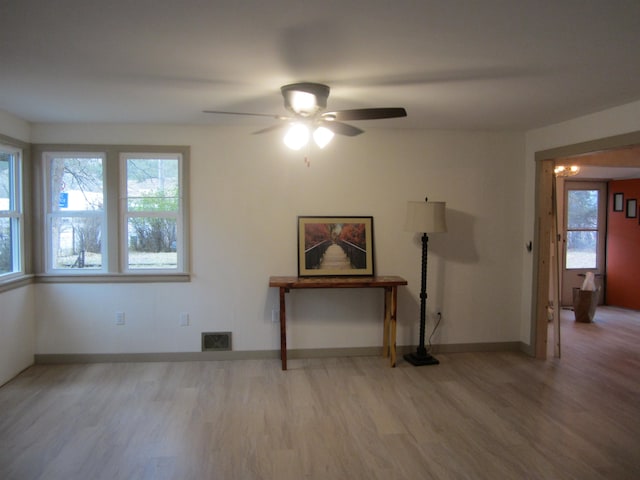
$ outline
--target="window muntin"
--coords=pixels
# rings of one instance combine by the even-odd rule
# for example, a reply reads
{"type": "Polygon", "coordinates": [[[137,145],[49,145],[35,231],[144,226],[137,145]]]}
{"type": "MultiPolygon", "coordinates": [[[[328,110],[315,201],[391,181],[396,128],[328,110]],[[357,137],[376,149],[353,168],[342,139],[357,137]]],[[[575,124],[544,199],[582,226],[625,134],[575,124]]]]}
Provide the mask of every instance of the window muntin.
{"type": "Polygon", "coordinates": [[[47,226],[48,238],[47,247],[48,271],[68,271],[69,273],[81,271],[104,271],[106,254],[103,238],[106,238],[105,203],[105,153],[70,153],[45,153],[45,160],[47,167],[47,226]]]}
{"type": "Polygon", "coordinates": [[[21,160],[21,150],[6,146],[0,145],[0,278],[4,278],[19,274],[24,273],[23,245],[23,217],[21,187],[21,171],[22,167],[21,160]]]}
{"type": "Polygon", "coordinates": [[[137,154],[125,153],[121,155],[124,189],[126,193],[123,216],[126,239],[123,270],[128,271],[161,270],[182,271],[181,252],[182,198],[181,174],[182,168],[182,156],[178,154],[137,154]]]}

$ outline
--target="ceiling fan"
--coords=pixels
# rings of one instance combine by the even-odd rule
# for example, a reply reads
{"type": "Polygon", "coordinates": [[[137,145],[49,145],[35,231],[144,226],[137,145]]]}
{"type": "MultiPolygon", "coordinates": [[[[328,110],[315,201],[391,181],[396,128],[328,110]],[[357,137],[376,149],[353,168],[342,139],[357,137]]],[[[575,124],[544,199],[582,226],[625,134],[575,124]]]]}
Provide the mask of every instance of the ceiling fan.
{"type": "Polygon", "coordinates": [[[406,110],[400,107],[386,108],[369,108],[332,111],[326,112],[327,100],[330,90],[329,86],[317,83],[304,82],[286,85],[281,87],[285,108],[291,112],[291,116],[273,114],[204,110],[204,113],[271,117],[282,122],[257,131],[252,133],[258,134],[289,127],[284,139],[286,145],[295,150],[302,148],[307,143],[312,129],[314,141],[320,148],[324,148],[331,140],[335,134],[350,136],[355,136],[365,132],[359,128],[343,122],[348,121],[382,119],[403,117],[407,116],[406,110]]]}

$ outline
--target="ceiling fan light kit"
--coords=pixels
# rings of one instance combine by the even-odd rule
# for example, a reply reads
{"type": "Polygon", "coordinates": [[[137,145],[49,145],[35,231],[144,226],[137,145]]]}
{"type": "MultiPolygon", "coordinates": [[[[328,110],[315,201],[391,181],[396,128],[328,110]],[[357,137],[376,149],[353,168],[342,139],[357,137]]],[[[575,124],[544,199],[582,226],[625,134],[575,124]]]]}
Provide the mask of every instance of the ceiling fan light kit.
{"type": "MultiPolygon", "coordinates": [[[[292,113],[292,117],[273,114],[235,112],[212,110],[205,110],[204,113],[259,116],[265,116],[288,122],[290,126],[283,139],[286,146],[294,150],[298,150],[307,145],[312,129],[314,141],[319,148],[323,148],[327,146],[335,135],[353,136],[360,135],[364,131],[356,127],[342,122],[356,120],[369,120],[404,117],[408,115],[403,107],[383,108],[371,108],[344,110],[321,113],[326,109],[330,87],[324,84],[305,82],[283,85],[281,91],[284,101],[284,107],[292,113]]],[[[254,133],[262,133],[279,129],[280,125],[262,129],[254,133]]]]}
{"type": "Polygon", "coordinates": [[[318,111],[326,109],[328,96],[331,89],[326,85],[320,84],[303,82],[305,83],[297,83],[286,85],[281,87],[281,92],[283,96],[285,108],[297,115],[304,117],[309,117],[316,114],[318,111]]]}
{"type": "Polygon", "coordinates": [[[320,126],[314,130],[313,137],[315,142],[318,147],[322,149],[330,143],[334,136],[334,132],[324,126],[320,126]]]}
{"type": "Polygon", "coordinates": [[[299,150],[307,144],[309,139],[309,130],[307,126],[301,123],[293,123],[288,130],[285,135],[283,139],[284,142],[287,147],[293,150],[299,150]]]}

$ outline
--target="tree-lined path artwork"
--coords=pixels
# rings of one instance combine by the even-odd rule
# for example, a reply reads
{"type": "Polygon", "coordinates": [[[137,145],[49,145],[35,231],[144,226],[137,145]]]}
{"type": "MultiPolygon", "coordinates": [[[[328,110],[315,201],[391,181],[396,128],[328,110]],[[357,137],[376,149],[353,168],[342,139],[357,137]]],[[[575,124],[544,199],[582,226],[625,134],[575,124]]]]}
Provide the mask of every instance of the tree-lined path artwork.
{"type": "Polygon", "coordinates": [[[332,244],[327,249],[320,262],[319,267],[321,269],[348,269],[353,268],[350,261],[345,252],[338,244],[332,244]]]}
{"type": "Polygon", "coordinates": [[[322,269],[354,269],[366,267],[366,230],[364,224],[343,223],[310,223],[305,226],[305,252],[309,253],[306,264],[307,268],[322,269]]]}
{"type": "Polygon", "coordinates": [[[345,217],[299,217],[298,240],[298,259],[299,275],[303,276],[350,275],[373,275],[373,242],[372,217],[345,217]]]}

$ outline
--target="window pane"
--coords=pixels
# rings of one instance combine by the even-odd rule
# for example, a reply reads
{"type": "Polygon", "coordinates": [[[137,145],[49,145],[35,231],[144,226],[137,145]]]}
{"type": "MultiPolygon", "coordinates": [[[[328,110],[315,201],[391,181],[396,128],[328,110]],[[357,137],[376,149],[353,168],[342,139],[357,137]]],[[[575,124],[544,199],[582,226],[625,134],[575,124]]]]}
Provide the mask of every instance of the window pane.
{"type": "Polygon", "coordinates": [[[21,225],[22,217],[20,193],[20,171],[20,151],[0,146],[0,275],[22,272],[22,256],[21,225]]]}
{"type": "Polygon", "coordinates": [[[175,218],[153,217],[129,217],[128,222],[128,253],[127,264],[129,269],[177,269],[177,223],[175,218]]]}
{"type": "Polygon", "coordinates": [[[594,229],[598,228],[598,190],[568,190],[567,229],[594,229]]]}
{"type": "Polygon", "coordinates": [[[94,211],[103,209],[103,159],[99,157],[56,157],[51,160],[50,170],[51,180],[51,211],[94,211]]]}
{"type": "Polygon", "coordinates": [[[10,273],[14,271],[14,257],[12,233],[12,225],[11,218],[0,218],[0,274],[10,273]]]}
{"type": "Polygon", "coordinates": [[[77,268],[92,269],[100,269],[102,265],[101,243],[102,229],[102,221],[101,216],[93,215],[70,217],[56,216],[52,217],[52,226],[51,230],[52,236],[53,268],[60,269],[73,269],[77,268]]]}
{"type": "Polygon", "coordinates": [[[597,231],[567,231],[567,243],[566,266],[567,269],[587,268],[591,269],[596,268],[597,234],[597,231]]]}
{"type": "Polygon", "coordinates": [[[7,211],[11,209],[12,190],[11,173],[11,154],[4,152],[0,152],[0,211],[7,211]]]}
{"type": "Polygon", "coordinates": [[[177,212],[179,207],[179,162],[177,158],[127,158],[127,203],[128,211],[168,211],[177,212]]]}

